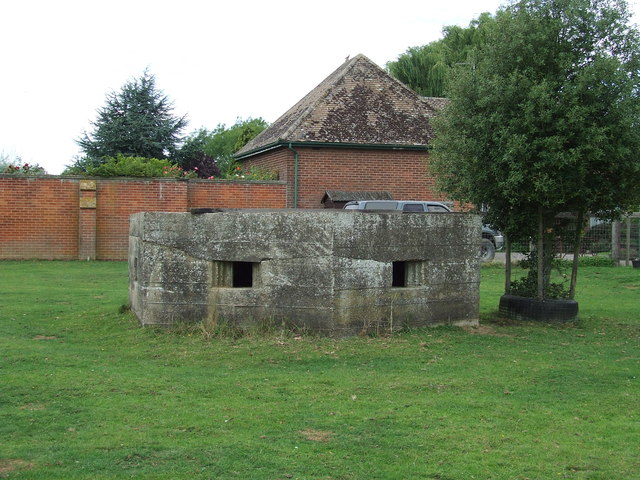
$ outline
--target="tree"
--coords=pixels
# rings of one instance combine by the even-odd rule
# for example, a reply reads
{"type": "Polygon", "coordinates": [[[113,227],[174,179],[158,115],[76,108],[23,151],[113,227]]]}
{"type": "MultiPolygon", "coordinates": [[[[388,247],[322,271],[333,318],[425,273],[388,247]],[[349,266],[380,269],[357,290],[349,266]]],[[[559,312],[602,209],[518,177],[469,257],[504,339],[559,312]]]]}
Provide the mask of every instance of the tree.
{"type": "Polygon", "coordinates": [[[471,22],[468,28],[464,28],[457,26],[448,26],[443,29],[444,38],[419,47],[412,47],[399,56],[397,60],[387,63],[387,69],[391,75],[407,85],[422,96],[441,97],[445,96],[449,74],[453,67],[469,62],[468,56],[474,46],[480,43],[483,39],[485,30],[495,19],[488,13],[483,13],[478,19],[471,22]]]}
{"type": "Polygon", "coordinates": [[[120,154],[126,156],[164,159],[173,156],[181,139],[180,134],[187,124],[186,116],[179,117],[173,116],[173,105],[165,94],[156,88],[155,77],[145,70],[140,78],[126,82],[119,92],[112,92],[107,95],[105,106],[98,110],[98,118],[92,123],[93,131],[90,135],[85,131],[77,141],[87,158],[78,162],[87,161],[92,164],[100,164],[108,157],[114,157],[120,154]]]}
{"type": "Polygon", "coordinates": [[[184,170],[191,170],[198,166],[198,171],[208,168],[214,162],[221,176],[229,176],[233,173],[234,163],[233,154],[266,128],[269,124],[262,118],[252,119],[247,120],[237,119],[235,124],[228,128],[224,124],[220,124],[212,131],[201,129],[195,132],[186,139],[182,147],[175,157],[178,163],[184,170]]]}
{"type": "MultiPolygon", "coordinates": [[[[550,281],[553,245],[557,238],[571,236],[577,246],[584,217],[589,211],[602,218],[612,219],[640,204],[640,159],[640,104],[639,100],[640,46],[638,31],[630,26],[625,0],[521,0],[498,11],[494,25],[485,31],[485,38],[472,52],[473,66],[459,66],[451,79],[448,104],[435,121],[432,167],[440,187],[454,199],[488,207],[487,221],[502,230],[511,241],[535,241],[529,278],[535,285],[535,293],[539,299],[549,298],[553,287],[550,281]],[[578,221],[574,236],[559,215],[564,212],[573,212],[578,221]]],[[[577,272],[576,252],[569,296],[573,297],[577,272]]]]}

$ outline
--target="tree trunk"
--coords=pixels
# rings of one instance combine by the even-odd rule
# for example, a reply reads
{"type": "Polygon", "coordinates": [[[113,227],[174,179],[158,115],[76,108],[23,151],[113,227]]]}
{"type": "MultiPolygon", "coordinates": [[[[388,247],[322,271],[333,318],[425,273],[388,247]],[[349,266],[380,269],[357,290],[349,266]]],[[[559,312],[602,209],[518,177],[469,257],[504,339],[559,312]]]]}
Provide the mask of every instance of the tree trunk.
{"type": "Polygon", "coordinates": [[[537,296],[539,300],[544,300],[544,277],[545,279],[544,270],[544,229],[543,212],[542,207],[539,207],[538,216],[538,227],[537,250],[537,296]]]}
{"type": "Polygon", "coordinates": [[[580,209],[576,220],[573,255],[572,272],[571,276],[569,298],[574,300],[577,280],[579,258],[582,240],[584,232],[584,209],[580,209]]]}

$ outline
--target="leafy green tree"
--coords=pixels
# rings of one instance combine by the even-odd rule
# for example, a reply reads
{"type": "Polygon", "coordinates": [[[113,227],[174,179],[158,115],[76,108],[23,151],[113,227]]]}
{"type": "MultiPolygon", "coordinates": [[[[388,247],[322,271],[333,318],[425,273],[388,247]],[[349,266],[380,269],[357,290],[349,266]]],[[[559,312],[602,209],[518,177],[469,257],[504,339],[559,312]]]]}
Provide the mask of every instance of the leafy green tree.
{"type": "Polygon", "coordinates": [[[176,153],[174,160],[185,170],[198,172],[199,178],[213,178],[220,177],[220,171],[216,159],[211,156],[204,153],[204,148],[210,137],[210,133],[205,129],[201,129],[187,137],[181,148],[176,153]]]}
{"type": "Polygon", "coordinates": [[[90,165],[97,165],[104,162],[105,158],[120,155],[135,157],[142,157],[163,159],[173,156],[181,139],[180,134],[187,124],[186,116],[179,117],[173,116],[173,105],[165,94],[156,87],[155,77],[145,70],[140,78],[126,82],[119,92],[112,92],[107,95],[105,106],[99,109],[97,118],[92,124],[94,128],[91,133],[84,132],[77,142],[86,157],[76,162],[81,168],[83,163],[90,165]]]}
{"type": "MultiPolygon", "coordinates": [[[[450,102],[434,122],[436,134],[431,165],[441,189],[454,199],[488,207],[487,221],[504,231],[510,240],[528,242],[533,238],[536,246],[529,275],[538,298],[545,299],[555,287],[550,282],[554,240],[573,236],[561,213],[572,212],[578,217],[573,240],[577,247],[584,217],[587,211],[610,220],[640,204],[640,124],[640,45],[638,31],[631,26],[625,0],[521,0],[498,11],[494,26],[472,53],[473,67],[459,66],[452,77],[449,92],[450,102]]],[[[574,296],[578,256],[576,252],[569,296],[574,296]]]]}
{"type": "MultiPolygon", "coordinates": [[[[267,127],[268,123],[263,118],[251,119],[246,120],[238,119],[234,125],[228,128],[224,124],[220,124],[212,131],[201,129],[195,132],[186,139],[182,147],[176,156],[176,162],[188,171],[198,166],[198,171],[203,172],[214,162],[220,174],[212,176],[233,177],[236,166],[232,155],[267,127]]],[[[200,175],[209,178],[209,173],[200,175]]]]}
{"type": "Polygon", "coordinates": [[[421,95],[432,97],[445,97],[450,72],[455,66],[469,62],[469,55],[473,48],[481,42],[485,35],[486,30],[493,24],[494,18],[488,13],[484,13],[476,20],[472,21],[467,29],[457,26],[448,26],[443,29],[444,38],[419,47],[412,47],[399,56],[397,60],[387,63],[387,69],[391,75],[407,85],[421,95]]]}

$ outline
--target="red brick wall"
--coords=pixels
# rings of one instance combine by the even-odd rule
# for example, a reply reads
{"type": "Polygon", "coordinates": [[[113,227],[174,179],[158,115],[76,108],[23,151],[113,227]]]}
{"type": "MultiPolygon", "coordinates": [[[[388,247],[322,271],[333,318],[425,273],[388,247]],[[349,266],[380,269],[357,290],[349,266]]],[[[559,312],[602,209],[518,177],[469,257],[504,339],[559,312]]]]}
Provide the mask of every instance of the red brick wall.
{"type": "Polygon", "coordinates": [[[285,147],[283,147],[268,152],[265,154],[250,158],[242,162],[242,166],[247,169],[253,166],[258,166],[266,170],[277,172],[279,180],[286,182],[286,208],[293,208],[294,204],[294,152],[285,147]]]}
{"type": "MultiPolygon", "coordinates": [[[[389,191],[395,199],[410,200],[444,200],[444,196],[436,195],[434,178],[427,173],[428,153],[424,151],[408,150],[393,150],[295,147],[299,157],[298,208],[322,208],[321,200],[326,190],[363,191],[389,191]]],[[[294,153],[285,146],[251,158],[246,161],[246,165],[255,165],[279,171],[280,178],[288,179],[289,189],[287,197],[288,207],[293,207],[293,175],[294,153]]]]}
{"type": "Polygon", "coordinates": [[[78,258],[78,225],[79,213],[78,202],[79,196],[78,181],[54,177],[38,178],[12,177],[0,177],[0,259],[44,258],[65,260],[78,258]]]}
{"type": "Polygon", "coordinates": [[[286,185],[282,182],[250,182],[160,179],[86,179],[55,177],[23,177],[0,175],[0,259],[55,259],[59,260],[80,259],[123,260],[127,258],[129,215],[142,211],[187,211],[193,207],[247,208],[281,208],[285,206],[286,185]]]}
{"type": "Polygon", "coordinates": [[[97,212],[96,231],[98,239],[96,249],[97,258],[103,260],[123,259],[127,258],[128,244],[129,216],[134,213],[145,211],[162,211],[173,212],[186,211],[188,207],[188,182],[183,180],[175,180],[167,181],[152,179],[130,180],[111,179],[98,181],[97,188],[97,212]]]}
{"type": "Polygon", "coordinates": [[[285,191],[286,187],[285,183],[263,182],[233,182],[221,180],[212,182],[219,188],[211,188],[212,181],[189,181],[188,202],[190,208],[282,208],[286,207],[285,191]]]}

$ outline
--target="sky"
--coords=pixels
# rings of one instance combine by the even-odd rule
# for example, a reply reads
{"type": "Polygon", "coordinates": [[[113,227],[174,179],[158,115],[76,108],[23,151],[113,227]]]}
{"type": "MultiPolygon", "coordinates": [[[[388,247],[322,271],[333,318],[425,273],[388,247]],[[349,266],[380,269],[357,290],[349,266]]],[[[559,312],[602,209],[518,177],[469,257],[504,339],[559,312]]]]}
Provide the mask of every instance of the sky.
{"type": "MultiPolygon", "coordinates": [[[[0,7],[0,156],[19,157],[23,162],[40,164],[49,174],[59,174],[81,154],[76,142],[84,131],[92,132],[91,124],[110,92],[118,92],[126,82],[141,76],[146,67],[156,78],[156,86],[173,101],[175,116],[187,115],[189,122],[184,135],[203,127],[211,130],[221,123],[231,127],[237,119],[262,118],[272,123],[339,66],[347,58],[362,53],[382,67],[411,47],[424,45],[442,37],[443,25],[466,25],[484,11],[494,13],[504,0],[450,0],[443,2],[411,0],[328,0],[313,2],[282,0],[209,1],[205,0],[3,0],[0,7]]],[[[631,11],[639,11],[640,0],[630,0],[631,11]]]]}

